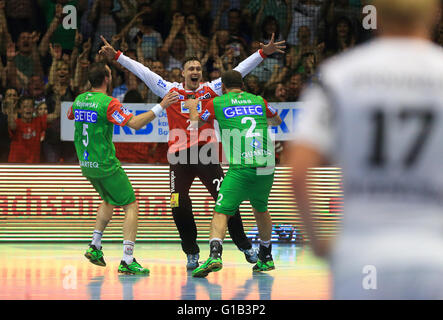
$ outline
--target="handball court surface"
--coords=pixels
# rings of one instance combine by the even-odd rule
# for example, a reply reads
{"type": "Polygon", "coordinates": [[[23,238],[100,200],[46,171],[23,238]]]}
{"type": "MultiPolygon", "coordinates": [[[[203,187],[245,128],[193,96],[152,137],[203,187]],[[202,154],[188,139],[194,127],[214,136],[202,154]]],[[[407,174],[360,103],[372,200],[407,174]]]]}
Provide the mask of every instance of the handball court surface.
{"type": "MultiPolygon", "coordinates": [[[[105,243],[103,247],[107,267],[101,267],[91,264],[83,255],[87,248],[88,243],[0,243],[0,299],[27,300],[55,299],[60,300],[100,300],[269,300],[329,299],[330,275],[327,263],[314,257],[310,249],[292,244],[273,244],[273,253],[276,269],[267,273],[253,273],[251,264],[247,263],[243,254],[231,243],[225,243],[223,249],[223,270],[209,274],[207,278],[192,278],[191,272],[186,270],[186,258],[179,243],[137,243],[134,252],[137,261],[151,270],[150,275],[145,277],[118,274],[117,270],[122,254],[122,243],[105,243]]],[[[207,259],[209,246],[206,241],[200,245],[200,262],[207,259]]]]}

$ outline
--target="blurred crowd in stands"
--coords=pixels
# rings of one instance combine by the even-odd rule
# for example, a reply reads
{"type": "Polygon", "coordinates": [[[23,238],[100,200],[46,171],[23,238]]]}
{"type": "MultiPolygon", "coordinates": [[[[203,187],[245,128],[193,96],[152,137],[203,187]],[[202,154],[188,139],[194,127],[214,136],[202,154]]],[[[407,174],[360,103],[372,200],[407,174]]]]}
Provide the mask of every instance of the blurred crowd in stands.
{"type": "MultiPolygon", "coordinates": [[[[100,35],[104,36],[113,46],[171,82],[182,82],[182,61],[188,56],[197,56],[202,60],[204,81],[215,79],[253,53],[275,33],[276,41],[285,39],[287,43],[286,54],[273,54],[244,78],[245,90],[262,96],[270,102],[296,102],[304,86],[316,81],[318,65],[324,60],[369,39],[372,31],[362,28],[362,8],[370,0],[69,0],[0,0],[0,162],[39,163],[77,163],[73,142],[60,141],[60,108],[61,101],[73,101],[77,95],[88,90],[87,70],[90,63],[105,59],[97,53],[101,45],[100,35]],[[76,7],[77,29],[65,29],[62,22],[68,13],[62,9],[68,5],[76,7]]],[[[159,99],[136,77],[117,63],[111,63],[113,86],[112,95],[124,103],[156,103],[159,99]]],[[[167,143],[116,143],[117,157],[124,163],[166,163],[167,143]]],[[[435,41],[443,45],[443,23],[435,31],[435,41]]],[[[277,143],[277,152],[283,148],[282,143],[277,143]]]]}

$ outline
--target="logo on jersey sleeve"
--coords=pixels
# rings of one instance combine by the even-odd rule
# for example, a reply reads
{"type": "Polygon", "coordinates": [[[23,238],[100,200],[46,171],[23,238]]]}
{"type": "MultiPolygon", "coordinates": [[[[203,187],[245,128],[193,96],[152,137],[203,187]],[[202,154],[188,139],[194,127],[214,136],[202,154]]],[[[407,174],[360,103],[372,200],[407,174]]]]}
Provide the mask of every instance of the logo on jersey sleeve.
{"type": "Polygon", "coordinates": [[[125,107],[121,107],[121,109],[124,114],[129,116],[130,114],[131,116],[131,112],[125,107]]]}
{"type": "Polygon", "coordinates": [[[263,110],[261,105],[251,105],[247,106],[232,106],[223,108],[223,112],[225,116],[226,119],[233,118],[238,116],[253,115],[263,115],[263,110]]]}
{"type": "Polygon", "coordinates": [[[208,119],[211,114],[208,110],[204,110],[206,111],[201,115],[201,119],[205,121],[209,120],[208,119]]]}
{"type": "Polygon", "coordinates": [[[160,79],[159,79],[157,83],[157,86],[162,87],[160,88],[166,89],[167,86],[165,82],[160,79]]]}
{"type": "MultiPolygon", "coordinates": [[[[185,101],[182,101],[181,104],[181,112],[184,113],[189,113],[189,107],[188,109],[185,105],[185,101]]],[[[197,110],[199,114],[202,110],[202,104],[200,100],[198,103],[197,110]]]]}
{"type": "Polygon", "coordinates": [[[222,82],[221,81],[217,81],[214,86],[214,89],[217,90],[221,89],[222,85],[222,82]]]}
{"type": "Polygon", "coordinates": [[[86,149],[83,154],[83,159],[86,161],[88,161],[89,154],[86,149]]]}
{"type": "Polygon", "coordinates": [[[118,111],[114,111],[114,114],[113,112],[112,116],[116,122],[121,124],[125,119],[118,111]]]}

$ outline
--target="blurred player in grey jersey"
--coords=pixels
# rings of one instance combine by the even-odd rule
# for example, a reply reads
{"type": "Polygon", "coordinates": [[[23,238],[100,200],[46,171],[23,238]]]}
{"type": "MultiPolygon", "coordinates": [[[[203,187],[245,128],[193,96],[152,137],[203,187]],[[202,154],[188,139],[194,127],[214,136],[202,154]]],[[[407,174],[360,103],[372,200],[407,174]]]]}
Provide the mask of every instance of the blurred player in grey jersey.
{"type": "Polygon", "coordinates": [[[443,50],[430,41],[432,31],[441,13],[440,0],[373,0],[377,10],[378,27],[376,39],[328,61],[320,68],[321,82],[307,89],[303,96],[305,110],[297,127],[291,157],[293,169],[294,189],[298,207],[303,217],[313,250],[316,254],[330,259],[333,278],[333,299],[443,299],[443,50]],[[329,164],[339,165],[343,170],[344,208],[342,229],[333,243],[319,237],[319,227],[313,216],[312,205],[309,200],[306,180],[308,168],[329,164]]]}

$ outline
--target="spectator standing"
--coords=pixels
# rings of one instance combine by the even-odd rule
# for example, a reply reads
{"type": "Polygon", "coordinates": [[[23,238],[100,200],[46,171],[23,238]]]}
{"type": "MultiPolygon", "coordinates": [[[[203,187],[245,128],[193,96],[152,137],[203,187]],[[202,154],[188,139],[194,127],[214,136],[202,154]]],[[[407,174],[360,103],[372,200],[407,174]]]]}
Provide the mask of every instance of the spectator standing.
{"type": "Polygon", "coordinates": [[[8,111],[11,109],[13,113],[16,109],[18,98],[18,91],[14,88],[6,88],[5,92],[1,102],[0,121],[0,162],[7,162],[8,160],[11,139],[10,138],[8,128],[8,111]]]}
{"type": "Polygon", "coordinates": [[[60,114],[60,103],[58,103],[55,112],[50,114],[34,118],[34,102],[32,98],[28,97],[21,97],[18,103],[21,118],[18,118],[17,113],[10,107],[8,111],[8,126],[11,138],[11,144],[8,162],[29,163],[40,163],[41,139],[41,135],[46,129],[48,123],[58,118],[60,114]]]}

